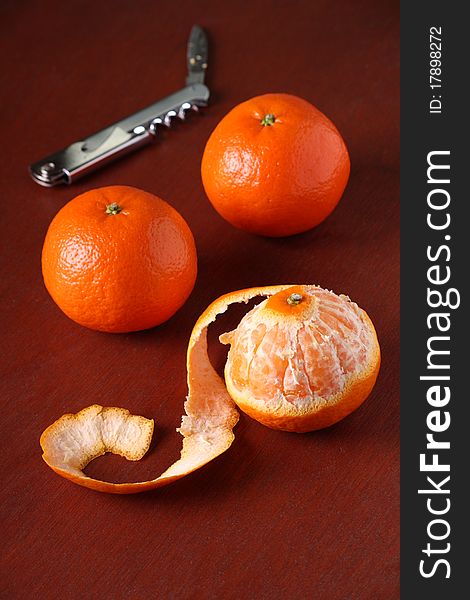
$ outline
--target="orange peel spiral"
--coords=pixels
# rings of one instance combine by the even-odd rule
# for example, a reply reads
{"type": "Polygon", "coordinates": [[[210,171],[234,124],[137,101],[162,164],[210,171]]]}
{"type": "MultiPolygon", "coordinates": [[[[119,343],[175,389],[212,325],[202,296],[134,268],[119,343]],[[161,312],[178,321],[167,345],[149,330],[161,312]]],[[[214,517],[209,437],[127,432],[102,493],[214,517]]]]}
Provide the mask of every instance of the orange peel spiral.
{"type": "Polygon", "coordinates": [[[272,286],[245,290],[222,296],[212,303],[199,318],[193,329],[188,346],[187,362],[188,395],[184,405],[185,411],[179,431],[183,436],[183,445],[180,458],[158,477],[150,481],[127,483],[110,483],[86,476],[83,470],[93,459],[107,452],[118,454],[130,460],[137,460],[144,456],[150,445],[153,428],[153,422],[143,417],[134,416],[124,409],[94,405],[86,408],[74,415],[67,414],[62,416],[44,431],[40,439],[44,461],[59,475],[79,485],[98,491],[119,494],[137,493],[164,486],[200,468],[227,450],[234,439],[233,428],[237,423],[239,415],[223,381],[211,365],[207,353],[207,327],[234,302],[246,302],[258,295],[272,295],[289,286],[272,286]],[[114,434],[111,443],[104,432],[111,424],[114,434]],[[133,435],[127,434],[132,424],[134,431],[133,435]]]}

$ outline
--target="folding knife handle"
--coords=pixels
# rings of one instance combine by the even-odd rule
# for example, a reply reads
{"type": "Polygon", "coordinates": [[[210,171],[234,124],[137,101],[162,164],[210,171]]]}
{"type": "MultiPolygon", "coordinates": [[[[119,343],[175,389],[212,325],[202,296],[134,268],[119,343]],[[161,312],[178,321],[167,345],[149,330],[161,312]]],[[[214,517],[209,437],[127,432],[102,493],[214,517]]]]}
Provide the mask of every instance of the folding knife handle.
{"type": "Polygon", "coordinates": [[[170,126],[172,118],[184,119],[186,111],[207,105],[210,93],[208,88],[203,84],[198,83],[188,86],[125,118],[83,140],[74,143],[66,148],[48,156],[32,164],[29,168],[32,178],[41,185],[49,187],[64,183],[69,184],[81,177],[99,168],[104,164],[116,158],[150,142],[155,136],[159,125],[170,126]]]}

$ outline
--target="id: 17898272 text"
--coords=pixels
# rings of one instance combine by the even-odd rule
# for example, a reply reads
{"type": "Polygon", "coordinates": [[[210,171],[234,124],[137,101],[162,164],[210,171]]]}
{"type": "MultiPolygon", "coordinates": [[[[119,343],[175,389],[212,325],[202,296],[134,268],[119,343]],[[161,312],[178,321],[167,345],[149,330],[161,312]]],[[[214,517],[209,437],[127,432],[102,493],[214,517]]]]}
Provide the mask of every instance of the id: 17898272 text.
{"type": "Polygon", "coordinates": [[[429,104],[429,110],[430,114],[441,114],[442,110],[442,31],[442,27],[436,27],[434,26],[429,28],[429,86],[432,92],[429,104]]]}

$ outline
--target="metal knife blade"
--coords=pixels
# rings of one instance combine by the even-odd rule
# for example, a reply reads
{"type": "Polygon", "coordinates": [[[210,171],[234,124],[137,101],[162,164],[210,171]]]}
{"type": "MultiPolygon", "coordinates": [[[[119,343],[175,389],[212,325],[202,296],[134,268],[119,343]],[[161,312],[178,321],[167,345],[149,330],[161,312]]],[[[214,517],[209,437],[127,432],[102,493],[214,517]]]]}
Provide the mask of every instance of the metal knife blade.
{"type": "Polygon", "coordinates": [[[194,25],[190,33],[187,49],[187,61],[188,75],[186,79],[186,84],[191,85],[195,83],[204,83],[205,72],[207,68],[208,60],[208,42],[207,37],[203,29],[199,25],[194,25]]]}

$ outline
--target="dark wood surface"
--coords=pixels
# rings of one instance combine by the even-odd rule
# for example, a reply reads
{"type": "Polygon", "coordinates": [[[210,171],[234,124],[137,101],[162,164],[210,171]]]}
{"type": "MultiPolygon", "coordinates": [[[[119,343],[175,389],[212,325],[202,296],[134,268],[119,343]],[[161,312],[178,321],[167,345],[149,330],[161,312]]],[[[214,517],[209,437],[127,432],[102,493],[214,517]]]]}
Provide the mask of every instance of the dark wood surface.
{"type": "MultiPolygon", "coordinates": [[[[1,484],[2,542],[0,584],[1,599],[244,599],[393,600],[399,598],[399,408],[398,385],[399,253],[398,171],[399,163],[399,49],[398,2],[328,0],[287,2],[147,1],[4,1],[1,7],[2,49],[1,272],[1,484]],[[348,294],[368,311],[378,330],[384,358],[377,385],[369,400],[353,415],[326,431],[301,435],[273,432],[242,415],[231,450],[208,466],[170,487],[137,496],[119,497],[91,492],[59,478],[42,462],[38,439],[43,429],[61,415],[95,403],[121,406],[156,420],[156,434],[149,456],[135,464],[113,456],[101,457],[86,472],[115,481],[137,480],[157,475],[179,455],[180,437],[176,432],[186,391],[185,352],[192,324],[209,302],[224,292],[250,286],[286,282],[313,283],[348,294]],[[184,215],[196,237],[200,272],[193,295],[177,315],[164,325],[139,334],[107,335],[87,330],[66,319],[46,293],[41,279],[40,254],[46,229],[57,210],[72,197],[92,187],[125,183],[159,194],[184,215]],[[285,239],[264,239],[233,229],[214,212],[204,195],[199,173],[202,150],[211,131],[230,107],[254,95],[274,91],[291,92],[307,99],[324,111],[343,133],[351,154],[352,172],[344,197],[332,216],[312,232],[285,239]],[[42,189],[27,176],[27,164],[181,87],[185,76],[185,49],[188,32],[195,21],[208,29],[211,45],[208,81],[214,97],[206,112],[166,133],[164,141],[147,148],[70,187],[42,189]]],[[[244,310],[236,308],[214,325],[210,338],[213,364],[222,372],[226,349],[218,344],[215,335],[234,326],[244,310]]]]}

